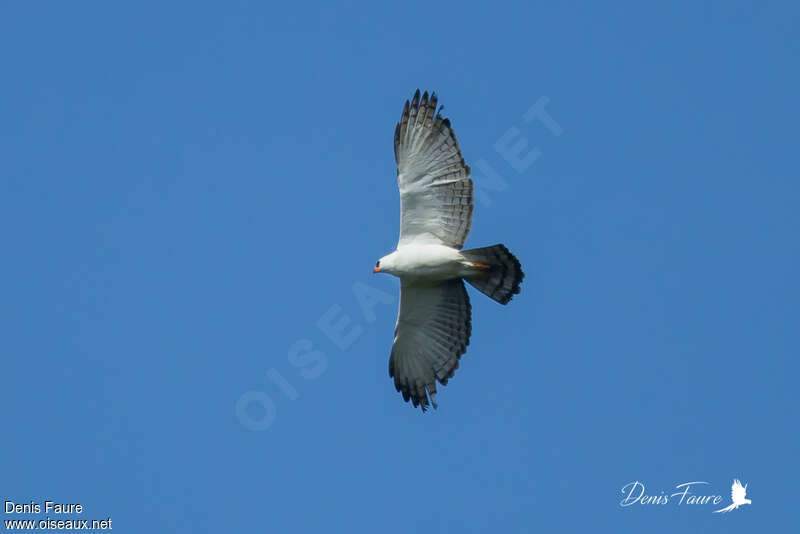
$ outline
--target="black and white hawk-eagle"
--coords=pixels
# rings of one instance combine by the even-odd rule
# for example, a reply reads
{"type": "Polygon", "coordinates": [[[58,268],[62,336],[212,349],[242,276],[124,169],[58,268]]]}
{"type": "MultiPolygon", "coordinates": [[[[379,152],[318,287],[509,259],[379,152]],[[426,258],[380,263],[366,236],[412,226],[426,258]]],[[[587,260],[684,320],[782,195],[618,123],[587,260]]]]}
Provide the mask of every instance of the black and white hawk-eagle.
{"type": "Polygon", "coordinates": [[[436,381],[445,386],[454,373],[469,342],[471,331],[471,305],[463,280],[499,303],[506,305],[519,290],[524,275],[519,262],[503,244],[474,249],[461,250],[471,228],[473,209],[473,183],[448,119],[441,116],[435,93],[421,95],[418,89],[410,103],[406,101],[400,121],[396,126],[394,144],[401,205],[400,237],[395,251],[381,258],[374,267],[374,271],[396,275],[401,281],[400,305],[389,363],[389,374],[402,397],[424,411],[431,405],[436,408],[436,381]]]}

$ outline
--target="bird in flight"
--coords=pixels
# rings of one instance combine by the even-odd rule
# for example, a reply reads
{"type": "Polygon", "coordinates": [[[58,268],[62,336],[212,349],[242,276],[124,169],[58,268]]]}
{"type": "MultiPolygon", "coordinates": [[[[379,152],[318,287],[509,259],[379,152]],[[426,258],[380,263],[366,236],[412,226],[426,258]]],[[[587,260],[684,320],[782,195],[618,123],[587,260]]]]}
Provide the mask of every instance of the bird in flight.
{"type": "Polygon", "coordinates": [[[738,479],[734,479],[731,490],[731,494],[732,504],[719,510],[714,511],[714,513],[725,513],[738,508],[740,505],[751,504],[751,500],[745,498],[747,485],[742,486],[740,481],[738,479]]]}
{"type": "Polygon", "coordinates": [[[389,375],[406,402],[410,401],[424,411],[431,405],[436,409],[436,381],[445,386],[454,373],[469,342],[471,331],[471,304],[463,281],[505,306],[519,291],[524,274],[516,257],[502,244],[481,248],[461,250],[471,228],[473,209],[473,186],[468,165],[464,161],[449,120],[441,116],[436,95],[417,91],[410,102],[406,101],[400,121],[396,126],[394,144],[401,205],[400,235],[396,250],[383,257],[375,264],[374,272],[391,274],[401,279],[399,310],[389,364],[389,375]]]}

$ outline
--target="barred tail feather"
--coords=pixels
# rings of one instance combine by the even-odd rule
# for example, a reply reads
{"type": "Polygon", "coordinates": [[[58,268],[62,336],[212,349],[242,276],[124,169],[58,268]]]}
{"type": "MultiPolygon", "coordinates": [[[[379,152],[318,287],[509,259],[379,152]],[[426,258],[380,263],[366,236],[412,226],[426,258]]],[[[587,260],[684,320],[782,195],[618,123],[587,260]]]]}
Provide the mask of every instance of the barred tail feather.
{"type": "Polygon", "coordinates": [[[514,294],[520,293],[520,285],[524,276],[520,263],[514,255],[502,244],[492,246],[461,251],[462,255],[469,261],[475,263],[478,268],[478,273],[464,278],[471,285],[494,300],[505,305],[511,300],[514,294]]]}

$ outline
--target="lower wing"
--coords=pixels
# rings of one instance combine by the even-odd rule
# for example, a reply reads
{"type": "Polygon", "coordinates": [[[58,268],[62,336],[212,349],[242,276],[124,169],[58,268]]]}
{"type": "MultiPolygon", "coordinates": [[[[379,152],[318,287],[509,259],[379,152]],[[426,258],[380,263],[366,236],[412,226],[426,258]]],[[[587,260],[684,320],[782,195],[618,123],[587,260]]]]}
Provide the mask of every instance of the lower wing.
{"type": "Polygon", "coordinates": [[[415,284],[402,281],[400,306],[393,345],[389,362],[389,375],[393,378],[396,389],[402,394],[405,401],[411,400],[415,407],[420,406],[424,412],[430,403],[436,408],[436,380],[445,386],[458,367],[460,356],[466,352],[471,332],[471,306],[462,279],[454,279],[432,284],[415,284]]]}

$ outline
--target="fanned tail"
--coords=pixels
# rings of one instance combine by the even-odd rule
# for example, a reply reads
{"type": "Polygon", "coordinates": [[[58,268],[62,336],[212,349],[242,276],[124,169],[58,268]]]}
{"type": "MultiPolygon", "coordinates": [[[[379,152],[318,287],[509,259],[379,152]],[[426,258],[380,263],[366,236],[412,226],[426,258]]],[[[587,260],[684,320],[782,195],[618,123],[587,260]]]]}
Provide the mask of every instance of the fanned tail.
{"type": "Polygon", "coordinates": [[[462,250],[461,254],[471,263],[476,270],[475,274],[464,278],[471,285],[494,300],[504,305],[508,303],[514,295],[520,293],[520,285],[524,276],[520,263],[514,255],[502,244],[492,246],[467,250],[462,250]]]}

